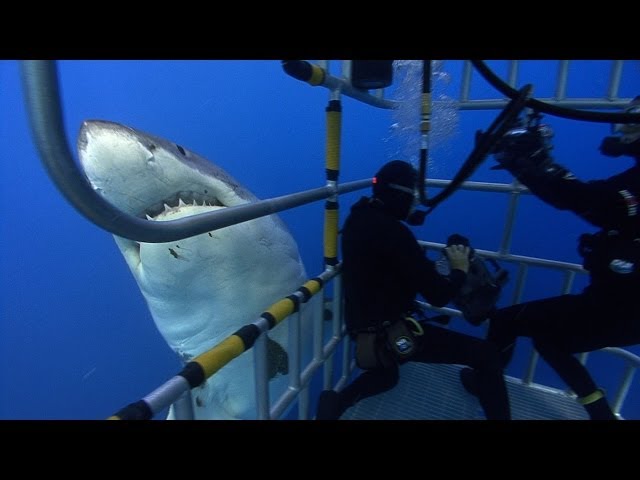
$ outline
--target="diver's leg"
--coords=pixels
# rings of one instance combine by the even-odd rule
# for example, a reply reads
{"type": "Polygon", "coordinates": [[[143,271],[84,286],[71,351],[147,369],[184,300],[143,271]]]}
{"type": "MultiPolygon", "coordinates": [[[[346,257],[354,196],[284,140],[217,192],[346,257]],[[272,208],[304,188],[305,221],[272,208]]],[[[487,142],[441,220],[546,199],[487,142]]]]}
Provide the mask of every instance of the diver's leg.
{"type": "Polygon", "coordinates": [[[541,356],[573,391],[578,395],[578,402],[583,405],[592,420],[615,420],[616,418],[611,409],[602,390],[598,388],[585,366],[571,353],[559,346],[551,339],[536,337],[534,339],[534,346],[541,356]]]}
{"type": "Polygon", "coordinates": [[[611,420],[616,418],[609,405],[603,391],[599,389],[586,367],[574,356],[575,353],[588,352],[609,346],[620,346],[635,343],[640,339],[632,333],[635,323],[630,319],[631,309],[621,308],[621,302],[611,302],[609,297],[605,298],[598,296],[583,294],[570,297],[563,301],[567,304],[560,308],[565,314],[556,318],[554,322],[542,322],[534,326],[531,332],[534,346],[541,356],[576,394],[579,402],[585,407],[591,419],[602,419],[611,420]]]}
{"type": "Polygon", "coordinates": [[[633,320],[632,308],[625,307],[623,299],[613,302],[609,294],[605,297],[589,294],[565,295],[535,302],[534,307],[526,309],[522,323],[526,328],[522,329],[523,334],[532,338],[534,346],[540,355],[578,396],[578,400],[585,408],[592,419],[615,419],[602,390],[598,388],[586,367],[582,365],[573,354],[592,351],[609,346],[620,346],[638,343],[640,335],[632,332],[636,324],[633,320]]]}
{"type": "Polygon", "coordinates": [[[485,340],[428,324],[423,324],[424,334],[421,338],[421,348],[411,360],[426,363],[442,363],[467,365],[475,369],[477,377],[477,391],[479,400],[487,419],[510,419],[510,408],[508,396],[503,376],[499,355],[495,345],[485,340]]]}
{"type": "Polygon", "coordinates": [[[392,365],[391,367],[365,371],[361,374],[341,391],[328,390],[321,392],[316,416],[316,420],[328,420],[337,419],[350,407],[362,399],[378,394],[391,389],[398,383],[399,375],[398,365],[392,365]]]}
{"type": "Polygon", "coordinates": [[[566,294],[527,302],[496,310],[490,315],[487,339],[496,344],[500,352],[503,369],[507,366],[512,356],[517,337],[532,337],[537,332],[554,332],[556,336],[562,328],[566,330],[567,319],[574,318],[583,304],[582,295],[566,294]]]}
{"type": "Polygon", "coordinates": [[[511,360],[515,348],[517,337],[521,336],[527,331],[526,324],[530,318],[526,313],[529,303],[523,303],[500,309],[494,310],[489,317],[489,326],[487,335],[487,339],[496,345],[500,354],[501,367],[505,368],[511,360]]]}

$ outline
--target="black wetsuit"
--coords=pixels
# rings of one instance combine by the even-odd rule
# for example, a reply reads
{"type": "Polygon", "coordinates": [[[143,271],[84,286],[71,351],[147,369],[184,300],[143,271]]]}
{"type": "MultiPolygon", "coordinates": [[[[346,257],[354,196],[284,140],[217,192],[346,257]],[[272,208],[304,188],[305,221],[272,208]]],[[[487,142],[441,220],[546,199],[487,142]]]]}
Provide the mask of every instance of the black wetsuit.
{"type": "MultiPolygon", "coordinates": [[[[454,269],[448,277],[437,273],[434,262],[427,258],[411,231],[378,201],[364,197],[353,206],[342,231],[343,279],[346,323],[351,334],[383,321],[399,318],[411,309],[417,294],[421,294],[427,301],[436,306],[445,306],[458,291],[466,278],[465,272],[454,269]]],[[[510,419],[510,409],[497,349],[490,342],[423,322],[424,335],[418,337],[418,352],[408,361],[469,365],[478,371],[478,397],[488,419],[510,419]]],[[[399,379],[398,365],[392,367],[366,371],[340,392],[340,413],[361,399],[393,388],[399,379]]]]}
{"type": "Polygon", "coordinates": [[[541,170],[518,176],[519,180],[543,201],[559,209],[572,211],[601,230],[596,235],[582,235],[580,250],[584,258],[584,268],[590,271],[590,284],[579,294],[563,295],[519,304],[498,310],[490,316],[488,338],[499,346],[504,367],[511,358],[515,341],[518,336],[530,337],[537,351],[579,397],[584,397],[593,393],[597,388],[589,373],[573,354],[592,351],[605,347],[622,347],[640,343],[640,303],[637,297],[640,293],[640,207],[637,203],[640,196],[640,166],[636,166],[605,180],[582,182],[571,176],[552,174],[541,170]]]}

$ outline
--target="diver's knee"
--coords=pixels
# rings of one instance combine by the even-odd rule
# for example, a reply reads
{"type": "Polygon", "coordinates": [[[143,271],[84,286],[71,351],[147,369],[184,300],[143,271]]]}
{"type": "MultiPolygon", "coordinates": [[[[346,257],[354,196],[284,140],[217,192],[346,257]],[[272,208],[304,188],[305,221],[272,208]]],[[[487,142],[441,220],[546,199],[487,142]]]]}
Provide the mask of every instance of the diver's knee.
{"type": "Polygon", "coordinates": [[[558,345],[548,339],[535,336],[532,336],[532,342],[533,346],[538,353],[544,358],[554,355],[561,350],[558,345]]]}
{"type": "Polygon", "coordinates": [[[488,328],[486,338],[487,340],[495,342],[503,336],[503,332],[505,329],[506,324],[503,316],[488,316],[488,328]]]}
{"type": "Polygon", "coordinates": [[[512,306],[491,311],[488,317],[488,330],[487,339],[500,338],[506,335],[511,336],[519,326],[519,318],[526,308],[522,305],[514,305],[512,306]]]}

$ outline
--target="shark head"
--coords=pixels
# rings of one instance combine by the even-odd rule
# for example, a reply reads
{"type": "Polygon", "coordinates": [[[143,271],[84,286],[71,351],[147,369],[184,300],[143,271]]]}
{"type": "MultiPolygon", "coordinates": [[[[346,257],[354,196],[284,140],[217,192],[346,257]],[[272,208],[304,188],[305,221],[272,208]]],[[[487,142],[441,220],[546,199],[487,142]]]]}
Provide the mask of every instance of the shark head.
{"type": "MultiPolygon", "coordinates": [[[[295,291],[307,278],[295,241],[282,221],[274,214],[177,241],[165,243],[145,243],[113,236],[140,288],[158,329],[171,348],[186,362],[209,349],[241,327],[256,320],[271,304],[295,291]]],[[[83,121],[77,143],[80,162],[88,180],[95,190],[123,212],[153,221],[168,221],[256,201],[256,197],[222,169],[200,156],[177,144],[117,123],[99,120],[83,121]]],[[[254,403],[253,354],[250,350],[231,362],[193,392],[196,418],[251,418],[255,413],[254,403]]],[[[286,378],[287,328],[280,324],[269,332],[269,368],[274,386],[277,378],[286,378]]]]}

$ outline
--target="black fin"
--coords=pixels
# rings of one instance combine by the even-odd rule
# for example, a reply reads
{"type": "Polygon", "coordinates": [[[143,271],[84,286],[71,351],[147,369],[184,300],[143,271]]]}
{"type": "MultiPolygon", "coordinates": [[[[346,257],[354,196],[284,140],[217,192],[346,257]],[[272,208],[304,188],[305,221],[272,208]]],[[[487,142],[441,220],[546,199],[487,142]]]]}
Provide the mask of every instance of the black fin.
{"type": "Polygon", "coordinates": [[[267,355],[268,363],[269,379],[273,379],[277,374],[281,374],[285,375],[288,374],[288,355],[285,349],[278,343],[267,336],[267,355]]]}

